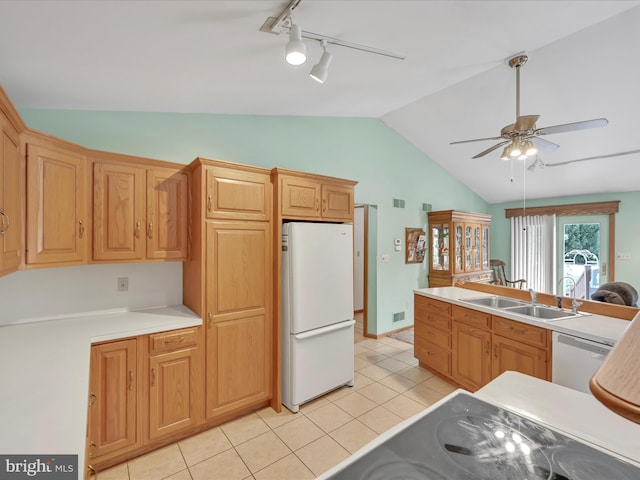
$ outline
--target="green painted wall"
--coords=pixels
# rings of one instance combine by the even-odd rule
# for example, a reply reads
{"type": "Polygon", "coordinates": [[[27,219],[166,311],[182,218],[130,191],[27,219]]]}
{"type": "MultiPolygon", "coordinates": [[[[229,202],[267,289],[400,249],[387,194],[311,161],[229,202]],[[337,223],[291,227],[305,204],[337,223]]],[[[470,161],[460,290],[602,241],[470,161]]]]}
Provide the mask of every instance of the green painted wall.
{"type": "MultiPolygon", "coordinates": [[[[628,282],[640,291],[640,214],[638,210],[640,206],[640,191],[635,192],[627,192],[553,198],[536,200],[526,200],[527,207],[584,203],[617,200],[621,201],[615,221],[615,252],[631,253],[631,260],[615,260],[615,280],[628,282]]],[[[502,258],[509,264],[511,251],[510,242],[510,221],[505,218],[505,208],[522,208],[523,201],[500,204],[493,204],[489,206],[489,211],[492,215],[491,236],[491,258],[502,258]]]]}
{"type": "Polygon", "coordinates": [[[377,214],[377,324],[369,327],[370,332],[379,334],[413,324],[413,289],[427,286],[427,265],[404,264],[404,236],[406,227],[426,227],[427,220],[421,204],[430,202],[435,210],[453,209],[487,212],[487,204],[379,119],[349,118],[255,116],[159,113],[42,110],[19,110],[25,123],[30,127],[90,148],[160,159],[186,164],[199,156],[271,168],[276,166],[359,181],[355,191],[355,202],[378,205],[377,214]],[[392,324],[392,313],[405,311],[405,321],[392,324]],[[393,241],[396,237],[403,240],[402,252],[394,252],[393,241]],[[405,200],[405,209],[393,208],[393,198],[405,200]],[[382,253],[391,255],[389,263],[380,263],[382,253]]]}

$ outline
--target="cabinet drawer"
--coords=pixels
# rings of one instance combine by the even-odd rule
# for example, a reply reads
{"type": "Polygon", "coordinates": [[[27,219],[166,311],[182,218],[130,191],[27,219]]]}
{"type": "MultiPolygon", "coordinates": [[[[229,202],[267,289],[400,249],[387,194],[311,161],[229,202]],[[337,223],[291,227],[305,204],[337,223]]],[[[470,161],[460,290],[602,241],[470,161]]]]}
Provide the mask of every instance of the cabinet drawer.
{"type": "Polygon", "coordinates": [[[416,313],[415,320],[415,325],[418,330],[421,326],[430,327],[434,327],[445,332],[451,332],[451,322],[450,318],[446,317],[436,314],[428,312],[422,312],[416,313]]]}
{"type": "Polygon", "coordinates": [[[453,308],[453,319],[458,320],[470,325],[479,327],[484,328],[490,328],[491,315],[486,313],[454,305],[453,308]]]}
{"type": "Polygon", "coordinates": [[[546,347],[547,345],[548,330],[543,328],[538,327],[519,322],[496,316],[493,316],[493,329],[494,333],[498,334],[527,343],[538,346],[546,347]]]}
{"type": "Polygon", "coordinates": [[[197,345],[197,328],[191,328],[158,333],[149,335],[150,343],[149,349],[151,354],[192,347],[197,345]]]}
{"type": "Polygon", "coordinates": [[[414,300],[415,310],[426,311],[437,313],[448,316],[452,315],[451,314],[452,304],[442,301],[437,300],[427,297],[420,295],[414,295],[414,300]]]}
{"type": "Polygon", "coordinates": [[[427,325],[422,328],[416,329],[415,334],[425,340],[441,347],[449,349],[451,348],[451,334],[427,325]]]}
{"type": "Polygon", "coordinates": [[[421,362],[439,372],[447,375],[451,375],[451,352],[443,348],[439,347],[427,342],[418,341],[415,345],[415,355],[421,362]]]}

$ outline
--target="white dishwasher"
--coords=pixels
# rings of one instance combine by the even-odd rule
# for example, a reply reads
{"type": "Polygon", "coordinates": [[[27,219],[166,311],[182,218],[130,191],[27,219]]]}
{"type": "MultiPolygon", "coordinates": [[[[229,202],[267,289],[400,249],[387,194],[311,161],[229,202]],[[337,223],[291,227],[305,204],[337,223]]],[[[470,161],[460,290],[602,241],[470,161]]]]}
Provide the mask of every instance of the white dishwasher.
{"type": "Polygon", "coordinates": [[[558,384],[590,394],[589,382],[602,363],[605,357],[613,347],[605,344],[558,332],[553,332],[552,359],[552,382],[558,384]]]}

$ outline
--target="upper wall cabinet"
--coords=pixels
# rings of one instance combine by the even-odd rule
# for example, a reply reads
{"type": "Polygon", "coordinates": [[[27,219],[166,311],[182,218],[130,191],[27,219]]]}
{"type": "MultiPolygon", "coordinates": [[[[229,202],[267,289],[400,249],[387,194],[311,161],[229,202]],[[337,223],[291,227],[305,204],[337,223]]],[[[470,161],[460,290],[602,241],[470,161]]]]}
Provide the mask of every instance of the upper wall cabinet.
{"type": "Polygon", "coordinates": [[[23,180],[22,173],[22,164],[19,136],[18,132],[0,112],[0,131],[2,135],[2,142],[0,146],[0,275],[15,271],[20,267],[22,251],[22,217],[21,213],[23,180]]]}
{"type": "Polygon", "coordinates": [[[353,220],[354,194],[354,187],[356,183],[352,181],[298,172],[287,171],[282,169],[274,169],[277,180],[281,218],[333,221],[344,222],[353,220]]]}
{"type": "Polygon", "coordinates": [[[87,238],[86,157],[75,150],[51,141],[41,142],[34,138],[27,136],[26,259],[27,266],[51,266],[74,265],[86,263],[87,255],[87,238]]]}
{"type": "Polygon", "coordinates": [[[188,175],[176,169],[146,166],[141,164],[123,163],[95,160],[93,166],[93,261],[104,261],[181,260],[187,258],[187,241],[188,175]]]}
{"type": "Polygon", "coordinates": [[[249,220],[266,221],[270,220],[271,200],[271,190],[269,178],[262,173],[242,170],[231,167],[211,166],[206,166],[206,218],[233,220],[249,220]]]}

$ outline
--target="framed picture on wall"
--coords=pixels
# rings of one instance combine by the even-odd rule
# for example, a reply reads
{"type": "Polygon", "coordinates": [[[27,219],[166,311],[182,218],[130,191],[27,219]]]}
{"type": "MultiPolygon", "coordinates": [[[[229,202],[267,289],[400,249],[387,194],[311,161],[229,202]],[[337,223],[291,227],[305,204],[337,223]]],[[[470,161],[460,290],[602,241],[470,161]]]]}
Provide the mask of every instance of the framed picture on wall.
{"type": "Polygon", "coordinates": [[[422,263],[425,257],[426,251],[426,234],[424,230],[420,228],[406,228],[406,252],[405,263],[409,264],[414,263],[422,263]]]}

